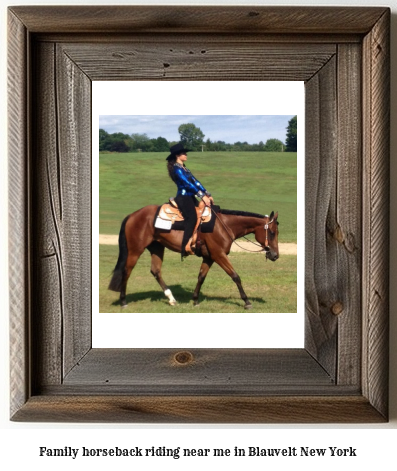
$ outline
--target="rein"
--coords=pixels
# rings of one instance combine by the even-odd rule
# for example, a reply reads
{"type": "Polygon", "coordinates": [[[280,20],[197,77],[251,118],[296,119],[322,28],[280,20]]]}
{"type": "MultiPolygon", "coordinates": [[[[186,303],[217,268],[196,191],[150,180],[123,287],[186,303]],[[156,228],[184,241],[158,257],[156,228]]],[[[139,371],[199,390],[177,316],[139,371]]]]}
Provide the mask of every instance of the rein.
{"type": "Polygon", "coordinates": [[[273,221],[273,220],[263,226],[266,232],[266,243],[265,247],[251,240],[244,236],[241,237],[243,238],[254,245],[261,247],[261,250],[251,250],[246,248],[239,245],[229,232],[228,228],[219,217],[217,213],[210,207],[211,210],[218,220],[222,225],[226,231],[230,238],[232,242],[233,242],[240,248],[246,251],[254,253],[258,253],[266,251],[268,247],[268,232],[269,226],[273,221]]]}

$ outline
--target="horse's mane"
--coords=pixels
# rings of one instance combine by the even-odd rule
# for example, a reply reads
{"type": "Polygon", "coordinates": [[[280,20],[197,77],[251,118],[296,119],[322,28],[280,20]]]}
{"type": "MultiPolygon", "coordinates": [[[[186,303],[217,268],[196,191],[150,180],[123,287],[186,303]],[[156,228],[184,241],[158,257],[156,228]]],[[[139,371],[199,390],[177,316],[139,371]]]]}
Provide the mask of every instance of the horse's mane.
{"type": "Polygon", "coordinates": [[[229,215],[243,216],[248,217],[263,218],[266,216],[256,213],[249,212],[236,210],[220,209],[220,211],[218,211],[222,214],[229,215]]]}

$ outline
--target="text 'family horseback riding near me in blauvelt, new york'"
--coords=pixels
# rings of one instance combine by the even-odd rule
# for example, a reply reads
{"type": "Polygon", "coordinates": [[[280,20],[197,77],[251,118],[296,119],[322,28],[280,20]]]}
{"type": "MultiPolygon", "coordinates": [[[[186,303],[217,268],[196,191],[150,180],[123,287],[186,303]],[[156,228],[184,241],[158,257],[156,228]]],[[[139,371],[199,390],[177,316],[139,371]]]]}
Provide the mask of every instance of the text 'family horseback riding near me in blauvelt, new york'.
{"type": "Polygon", "coordinates": [[[41,445],[39,452],[39,457],[68,457],[74,459],[80,458],[99,457],[117,458],[124,457],[141,459],[148,458],[156,458],[160,457],[164,458],[183,459],[195,457],[214,457],[223,458],[234,457],[247,458],[260,457],[275,458],[300,457],[304,458],[317,457],[358,457],[357,449],[350,446],[346,448],[339,448],[335,446],[331,446],[322,448],[313,448],[306,446],[289,446],[282,448],[267,448],[256,446],[250,446],[242,448],[235,446],[232,448],[189,448],[179,447],[154,446],[147,448],[142,448],[138,446],[126,447],[94,448],[87,447],[75,448],[68,446],[61,448],[48,448],[41,445]]]}

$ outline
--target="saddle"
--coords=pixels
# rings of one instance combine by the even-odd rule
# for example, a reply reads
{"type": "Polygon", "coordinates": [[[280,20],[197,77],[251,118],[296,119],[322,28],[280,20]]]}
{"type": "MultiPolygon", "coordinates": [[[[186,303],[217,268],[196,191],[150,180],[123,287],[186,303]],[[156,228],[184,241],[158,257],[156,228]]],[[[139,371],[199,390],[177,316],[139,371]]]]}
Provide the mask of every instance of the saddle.
{"type": "MultiPolygon", "coordinates": [[[[174,198],[170,198],[169,203],[165,203],[160,207],[154,226],[160,229],[171,230],[174,223],[184,220],[182,213],[180,211],[174,198]]],[[[204,205],[205,204],[201,201],[196,209],[197,219],[196,225],[194,229],[193,234],[186,246],[186,252],[192,255],[194,254],[195,247],[197,239],[197,231],[200,224],[208,222],[211,220],[212,213],[210,208],[204,205]]]]}

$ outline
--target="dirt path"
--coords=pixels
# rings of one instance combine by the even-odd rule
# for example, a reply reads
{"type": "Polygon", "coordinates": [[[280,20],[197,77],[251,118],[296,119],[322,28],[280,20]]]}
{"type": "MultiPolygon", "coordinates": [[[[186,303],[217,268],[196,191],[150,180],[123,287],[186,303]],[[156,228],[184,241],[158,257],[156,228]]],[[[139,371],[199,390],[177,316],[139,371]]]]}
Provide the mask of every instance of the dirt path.
{"type": "MultiPolygon", "coordinates": [[[[297,255],[297,245],[293,243],[280,243],[279,246],[280,253],[286,255],[297,255]]],[[[104,245],[118,245],[118,235],[111,235],[99,234],[99,244],[104,245]]],[[[251,250],[256,250],[257,248],[252,244],[247,241],[238,241],[238,247],[234,242],[231,250],[233,252],[244,252],[244,248],[251,250]]]]}

